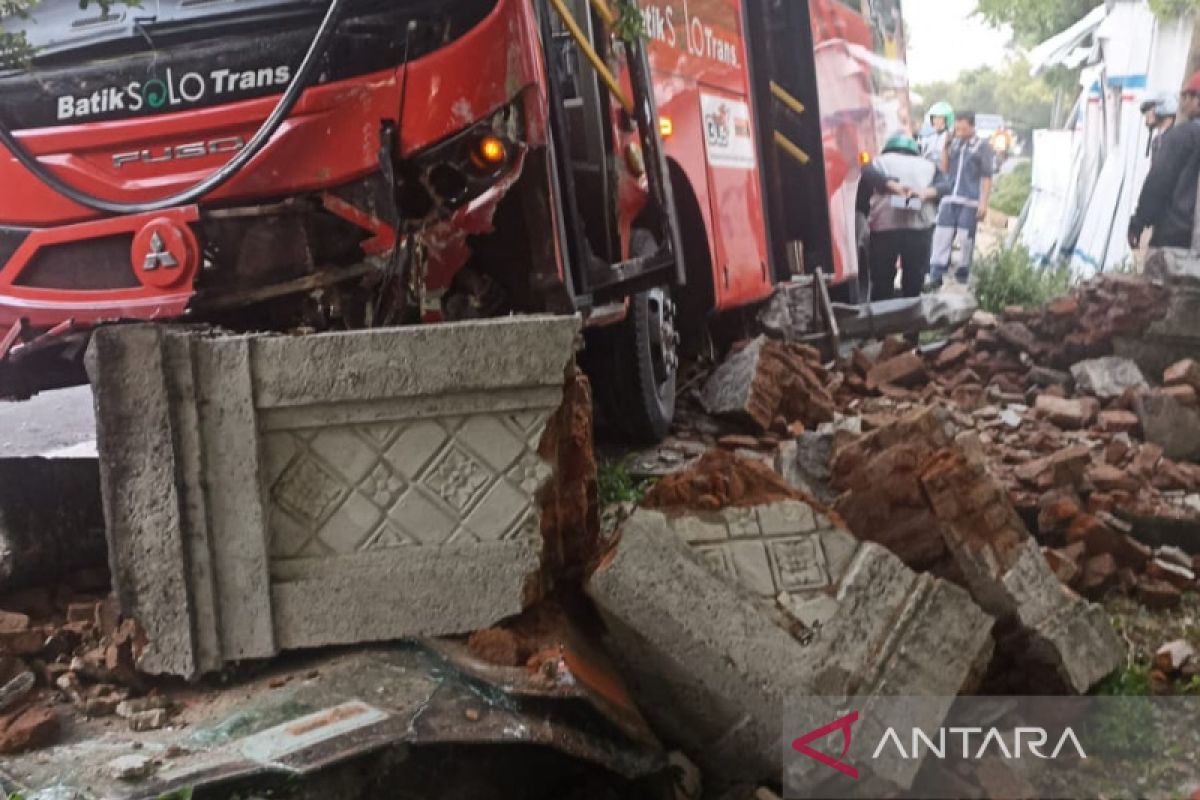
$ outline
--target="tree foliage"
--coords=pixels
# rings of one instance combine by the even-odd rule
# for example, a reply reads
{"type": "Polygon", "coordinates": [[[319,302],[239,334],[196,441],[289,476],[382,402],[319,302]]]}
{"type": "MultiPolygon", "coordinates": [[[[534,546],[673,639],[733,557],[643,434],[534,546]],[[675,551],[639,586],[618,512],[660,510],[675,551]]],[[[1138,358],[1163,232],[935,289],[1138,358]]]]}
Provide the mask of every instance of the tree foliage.
{"type": "MultiPolygon", "coordinates": [[[[1028,46],[1039,43],[1066,29],[1084,17],[1095,7],[1103,4],[1103,0],[978,0],[976,13],[991,25],[998,27],[1006,25],[1010,27],[1018,43],[1028,46]]],[[[1188,2],[1191,0],[1159,0],[1163,2],[1188,2]]]]}
{"type": "Polygon", "coordinates": [[[1149,0],[1149,4],[1156,14],[1161,17],[1168,18],[1181,16],[1185,14],[1200,12],[1200,0],[1149,0]]]}
{"type": "MultiPolygon", "coordinates": [[[[11,33],[0,30],[0,71],[25,66],[34,53],[23,32],[11,33]]],[[[31,16],[31,12],[42,0],[0,0],[0,21],[10,17],[27,18],[31,16]]],[[[85,9],[94,1],[103,14],[107,14],[110,7],[119,0],[78,0],[79,8],[85,9]]],[[[141,0],[121,0],[125,6],[137,6],[141,0]]]]}
{"type": "Polygon", "coordinates": [[[948,101],[958,110],[972,110],[982,113],[994,113],[1002,115],[1010,126],[1022,129],[1042,128],[1051,126],[1055,92],[1054,88],[1045,77],[1030,78],[1030,64],[1022,56],[997,67],[982,67],[963,73],[953,80],[937,82],[915,87],[928,105],[943,99],[948,101]]]}

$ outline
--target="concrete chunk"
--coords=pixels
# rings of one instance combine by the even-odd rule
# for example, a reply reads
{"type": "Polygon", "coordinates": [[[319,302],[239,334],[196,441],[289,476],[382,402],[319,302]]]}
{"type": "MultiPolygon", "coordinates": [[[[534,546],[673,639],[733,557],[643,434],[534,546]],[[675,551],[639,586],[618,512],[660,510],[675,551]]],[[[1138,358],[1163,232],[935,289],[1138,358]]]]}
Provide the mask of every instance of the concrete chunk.
{"type": "MultiPolygon", "coordinates": [[[[676,516],[642,509],[624,525],[617,548],[589,579],[586,588],[607,622],[614,655],[620,660],[644,710],[667,736],[682,743],[694,759],[730,779],[763,780],[781,774],[783,709],[789,699],[824,696],[955,696],[975,679],[991,654],[990,620],[959,588],[911,571],[883,548],[856,540],[806,503],[791,503],[676,516]]],[[[888,779],[901,784],[912,776],[891,774],[888,779]]]]}
{"type": "Polygon", "coordinates": [[[564,374],[573,357],[580,326],[576,318],[531,317],[453,325],[298,337],[230,336],[141,325],[98,330],[88,354],[89,373],[96,393],[102,488],[114,579],[124,613],[140,621],[150,640],[138,666],[147,673],[195,676],[236,660],[269,657],[283,649],[466,632],[518,613],[537,597],[543,548],[538,493],[554,473],[538,451],[547,422],[562,400],[564,374]]]}
{"type": "Polygon", "coordinates": [[[1120,397],[1127,389],[1142,390],[1150,387],[1136,363],[1129,359],[1117,357],[1106,357],[1079,362],[1070,369],[1078,391],[1090,394],[1102,400],[1110,400],[1120,397]]]}
{"type": "Polygon", "coordinates": [[[1135,410],[1139,418],[1146,442],[1161,446],[1166,457],[1175,460],[1191,460],[1200,458],[1200,411],[1186,406],[1173,397],[1162,393],[1139,394],[1135,401],[1135,410]]]}

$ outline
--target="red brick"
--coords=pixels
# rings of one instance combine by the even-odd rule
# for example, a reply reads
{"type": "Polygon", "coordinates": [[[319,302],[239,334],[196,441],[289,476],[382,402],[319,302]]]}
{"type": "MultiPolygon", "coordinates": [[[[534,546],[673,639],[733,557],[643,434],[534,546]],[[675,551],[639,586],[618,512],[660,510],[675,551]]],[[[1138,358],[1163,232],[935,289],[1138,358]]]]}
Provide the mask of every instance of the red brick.
{"type": "Polygon", "coordinates": [[[875,366],[868,375],[867,380],[868,389],[877,389],[885,385],[890,385],[904,387],[915,387],[927,382],[928,376],[925,365],[922,359],[914,353],[910,352],[902,354],[875,366]]]}
{"type": "Polygon", "coordinates": [[[734,451],[743,449],[754,450],[759,448],[759,440],[757,437],[740,435],[728,435],[721,437],[718,441],[718,446],[724,449],[734,451]]]}
{"type": "Polygon", "coordinates": [[[1140,422],[1135,413],[1121,409],[1110,409],[1099,412],[1099,426],[1108,433],[1121,433],[1134,434],[1140,429],[1140,422]]]}
{"type": "Polygon", "coordinates": [[[1195,588],[1196,578],[1194,573],[1190,569],[1173,564],[1162,559],[1154,559],[1149,564],[1146,570],[1146,576],[1152,579],[1162,581],[1171,585],[1182,592],[1190,591],[1195,588]]]}
{"type": "Polygon", "coordinates": [[[1062,296],[1051,301],[1046,307],[1046,313],[1052,317],[1071,318],[1075,316],[1079,311],[1079,304],[1075,299],[1069,296],[1062,296]]]}
{"type": "Polygon", "coordinates": [[[936,369],[943,370],[956,366],[967,358],[971,352],[970,348],[966,344],[960,343],[954,343],[945,348],[937,357],[935,361],[936,369]]]}
{"type": "Polygon", "coordinates": [[[1138,449],[1129,467],[1129,472],[1144,478],[1149,478],[1153,476],[1163,458],[1163,448],[1154,444],[1144,444],[1138,449]]]}
{"type": "Polygon", "coordinates": [[[1099,408],[1097,401],[1091,398],[1087,398],[1071,400],[1053,397],[1044,391],[1036,400],[1035,409],[1037,413],[1052,423],[1065,429],[1080,429],[1089,426],[1098,414],[1099,408]]]}
{"type": "Polygon", "coordinates": [[[1115,467],[1107,465],[1100,465],[1092,468],[1087,474],[1088,480],[1098,489],[1104,492],[1126,491],[1135,494],[1142,486],[1142,482],[1123,471],[1115,467]]]}
{"type": "Polygon", "coordinates": [[[1124,463],[1131,449],[1127,443],[1113,439],[1105,448],[1105,462],[1113,466],[1119,466],[1124,463]]]}
{"type": "Polygon", "coordinates": [[[1148,608],[1152,610],[1165,610],[1177,608],[1182,600],[1182,593],[1169,583],[1144,577],[1139,582],[1136,590],[1139,601],[1148,608]]]}
{"type": "Polygon", "coordinates": [[[911,353],[914,349],[913,345],[903,336],[899,335],[888,336],[883,342],[877,359],[877,363],[881,363],[886,362],[906,353],[911,353]]]}
{"type": "Polygon", "coordinates": [[[1077,500],[1071,496],[1056,493],[1047,498],[1046,502],[1040,504],[1038,519],[1038,530],[1044,536],[1064,530],[1077,515],[1082,511],[1077,500]]]}
{"type": "Polygon", "coordinates": [[[30,626],[30,619],[28,615],[14,612],[0,611],[0,633],[14,632],[27,630],[30,626]]]}
{"type": "Polygon", "coordinates": [[[1200,364],[1191,359],[1186,359],[1167,368],[1164,373],[1163,383],[1168,387],[1177,386],[1188,386],[1200,391],[1200,364]]]}
{"type": "Polygon", "coordinates": [[[977,384],[966,384],[955,387],[952,391],[951,400],[964,411],[973,411],[983,406],[986,398],[984,388],[977,384]]]}
{"type": "Polygon", "coordinates": [[[13,754],[44,747],[54,742],[59,733],[60,727],[58,718],[52,710],[44,707],[34,707],[22,710],[0,718],[0,753],[13,754]]]}
{"type": "Polygon", "coordinates": [[[1081,593],[1090,598],[1098,598],[1116,584],[1118,568],[1116,561],[1109,553],[1090,557],[1083,564],[1079,587],[1081,593]]]}
{"type": "Polygon", "coordinates": [[[5,632],[0,632],[0,653],[23,656],[35,655],[41,652],[48,638],[53,631],[43,627],[37,627],[24,630],[5,632]]]}
{"type": "Polygon", "coordinates": [[[860,376],[865,379],[868,374],[875,364],[861,349],[857,348],[852,353],[849,367],[860,376]]]}

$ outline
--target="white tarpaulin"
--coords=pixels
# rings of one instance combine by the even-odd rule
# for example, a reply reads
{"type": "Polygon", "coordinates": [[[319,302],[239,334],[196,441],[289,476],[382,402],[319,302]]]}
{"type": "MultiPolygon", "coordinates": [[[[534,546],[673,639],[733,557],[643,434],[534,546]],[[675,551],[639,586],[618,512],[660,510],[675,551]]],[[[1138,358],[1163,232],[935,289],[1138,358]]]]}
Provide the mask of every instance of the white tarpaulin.
{"type": "Polygon", "coordinates": [[[1050,260],[1057,252],[1060,230],[1060,211],[1067,203],[1071,188],[1077,133],[1069,130],[1059,131],[1038,130],[1034,134],[1034,151],[1037,155],[1033,167],[1031,203],[1021,240],[1034,257],[1042,261],[1050,260]]]}

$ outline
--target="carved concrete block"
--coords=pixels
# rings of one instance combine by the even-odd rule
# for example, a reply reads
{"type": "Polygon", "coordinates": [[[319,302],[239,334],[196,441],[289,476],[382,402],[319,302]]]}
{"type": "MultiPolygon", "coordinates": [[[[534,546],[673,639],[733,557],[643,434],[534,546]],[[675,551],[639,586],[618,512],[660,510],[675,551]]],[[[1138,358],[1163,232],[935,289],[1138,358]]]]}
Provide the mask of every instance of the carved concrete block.
{"type": "MultiPolygon", "coordinates": [[[[606,620],[615,657],[622,663],[635,695],[652,722],[669,737],[684,744],[693,758],[730,779],[763,780],[781,775],[785,705],[808,698],[860,698],[900,696],[954,697],[979,678],[992,653],[991,620],[960,588],[911,570],[883,547],[859,541],[804,503],[792,502],[769,506],[673,516],[641,509],[623,526],[617,550],[591,575],[586,588],[606,620]]],[[[902,786],[914,777],[907,772],[883,776],[902,786]]],[[[935,728],[941,718],[919,721],[935,728]]]]}
{"type": "Polygon", "coordinates": [[[151,640],[139,666],[147,672],[195,676],[234,660],[269,657],[284,649],[465,632],[522,611],[538,594],[542,550],[537,493],[554,471],[537,453],[548,420],[561,402],[564,373],[574,355],[580,324],[574,318],[537,317],[443,326],[308,336],[224,336],[147,326],[101,329],[95,337],[87,359],[96,397],[103,494],[114,578],[124,611],[142,622],[151,640]]]}

